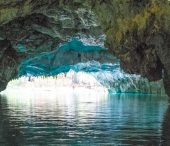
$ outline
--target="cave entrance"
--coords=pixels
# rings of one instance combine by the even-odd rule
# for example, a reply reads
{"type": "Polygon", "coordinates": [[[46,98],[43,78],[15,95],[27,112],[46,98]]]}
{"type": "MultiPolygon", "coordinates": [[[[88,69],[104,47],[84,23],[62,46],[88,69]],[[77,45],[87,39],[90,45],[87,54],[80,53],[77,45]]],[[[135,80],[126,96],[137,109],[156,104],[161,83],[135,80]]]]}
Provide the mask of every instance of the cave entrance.
{"type": "Polygon", "coordinates": [[[102,84],[101,79],[98,78],[100,72],[105,71],[111,71],[115,68],[115,64],[113,65],[109,65],[114,61],[116,64],[117,59],[112,55],[108,52],[106,48],[99,44],[94,44],[94,42],[84,39],[72,38],[67,42],[61,45],[53,51],[39,54],[33,57],[27,58],[23,60],[19,66],[18,79],[13,80],[9,83],[7,87],[7,91],[15,89],[22,91],[29,89],[28,93],[29,92],[34,89],[38,90],[58,90],[58,92],[64,91],[68,91],[78,89],[77,91],[86,89],[88,91],[90,90],[107,93],[108,88],[102,84]]]}
{"type": "Polygon", "coordinates": [[[138,75],[131,75],[126,73],[121,70],[118,59],[108,52],[108,50],[101,45],[90,41],[92,40],[84,39],[72,38],[67,42],[61,45],[53,51],[49,52],[45,52],[37,55],[33,57],[27,58],[22,61],[19,67],[18,75],[18,79],[10,81],[6,89],[9,91],[13,90],[22,91],[29,89],[28,92],[36,89],[38,91],[57,91],[57,93],[61,91],[64,92],[69,91],[66,93],[74,91],[77,92],[81,91],[84,92],[91,91],[99,93],[106,93],[110,92],[119,93],[149,93],[164,94],[164,89],[159,87],[163,87],[161,82],[151,83],[146,79],[138,75]]]}

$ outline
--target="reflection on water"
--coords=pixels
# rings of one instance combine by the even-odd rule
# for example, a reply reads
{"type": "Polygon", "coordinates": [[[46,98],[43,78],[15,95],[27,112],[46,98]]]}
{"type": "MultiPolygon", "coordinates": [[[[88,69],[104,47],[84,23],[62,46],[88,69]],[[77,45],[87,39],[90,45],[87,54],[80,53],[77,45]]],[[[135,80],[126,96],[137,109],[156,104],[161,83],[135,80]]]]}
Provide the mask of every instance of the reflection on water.
{"type": "Polygon", "coordinates": [[[170,117],[170,106],[169,106],[166,112],[162,126],[162,135],[161,140],[162,146],[170,146],[170,121],[169,123],[170,117]]]}
{"type": "MultiPolygon", "coordinates": [[[[163,116],[168,106],[167,97],[161,97],[145,95],[133,95],[129,94],[119,95],[102,95],[91,93],[75,94],[75,93],[63,95],[59,95],[51,94],[47,92],[37,94],[32,93],[33,96],[19,96],[0,97],[0,145],[11,145],[9,146],[18,145],[25,146],[30,145],[41,146],[61,144],[70,145],[119,145],[151,145],[158,146],[164,138],[161,139],[162,135],[168,134],[161,130],[161,126],[163,122],[163,116]]],[[[169,127],[163,126],[163,130],[169,127]]],[[[170,116],[165,116],[166,118],[170,118],[170,116]]],[[[163,125],[167,125],[165,121],[163,125]]]]}

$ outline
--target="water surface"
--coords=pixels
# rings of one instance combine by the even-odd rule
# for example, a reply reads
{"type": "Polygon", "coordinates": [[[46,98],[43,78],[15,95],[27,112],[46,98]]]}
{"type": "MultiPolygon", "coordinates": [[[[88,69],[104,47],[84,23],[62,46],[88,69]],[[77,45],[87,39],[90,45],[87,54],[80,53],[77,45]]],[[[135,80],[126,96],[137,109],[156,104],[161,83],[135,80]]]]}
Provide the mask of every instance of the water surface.
{"type": "Polygon", "coordinates": [[[164,119],[164,115],[168,107],[167,97],[148,95],[123,94],[117,95],[113,94],[108,96],[104,95],[100,96],[89,93],[77,95],[78,94],[69,94],[65,96],[54,96],[48,92],[40,94],[34,93],[34,96],[18,96],[0,97],[0,145],[5,146],[44,146],[51,145],[49,146],[62,145],[112,145],[152,145],[156,146],[161,144],[162,130],[162,124],[164,119]]]}

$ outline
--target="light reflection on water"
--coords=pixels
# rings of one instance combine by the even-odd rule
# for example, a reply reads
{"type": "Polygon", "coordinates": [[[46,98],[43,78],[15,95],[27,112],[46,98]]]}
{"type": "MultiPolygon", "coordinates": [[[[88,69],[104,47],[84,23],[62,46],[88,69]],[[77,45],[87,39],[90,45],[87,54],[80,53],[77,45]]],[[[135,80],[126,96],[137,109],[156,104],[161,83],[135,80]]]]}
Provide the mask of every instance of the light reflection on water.
{"type": "Polygon", "coordinates": [[[102,145],[106,144],[111,145],[159,145],[162,131],[161,132],[161,127],[163,120],[163,116],[168,106],[166,97],[143,95],[124,94],[118,95],[102,95],[95,93],[86,93],[84,92],[80,94],[71,93],[62,95],[57,95],[47,92],[31,94],[35,96],[33,98],[28,94],[24,96],[15,95],[7,97],[1,97],[0,102],[0,124],[1,128],[0,133],[0,144],[12,145],[39,145],[43,145],[41,146],[62,144],[69,145],[102,145]]]}

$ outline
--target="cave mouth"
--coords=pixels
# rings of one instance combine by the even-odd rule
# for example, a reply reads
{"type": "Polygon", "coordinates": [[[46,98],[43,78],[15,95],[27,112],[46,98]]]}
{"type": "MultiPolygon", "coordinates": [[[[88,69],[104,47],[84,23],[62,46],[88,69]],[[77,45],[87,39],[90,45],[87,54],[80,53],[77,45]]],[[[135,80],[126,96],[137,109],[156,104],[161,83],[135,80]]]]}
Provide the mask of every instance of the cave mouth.
{"type": "Polygon", "coordinates": [[[108,88],[100,83],[94,76],[89,73],[81,71],[77,72],[70,70],[69,72],[65,73],[61,73],[55,76],[45,76],[47,77],[41,76],[36,76],[38,77],[32,76],[23,76],[16,80],[11,80],[13,81],[9,82],[7,88],[2,94],[11,97],[17,97],[15,98],[22,97],[28,97],[28,94],[30,97],[34,97],[37,95],[50,95],[50,98],[54,97],[67,97],[69,98],[75,96],[75,93],[78,97],[80,94],[85,95],[83,94],[93,95],[94,98],[104,96],[104,97],[108,95],[108,88]],[[18,93],[19,90],[19,95],[18,93]]]}
{"type": "Polygon", "coordinates": [[[21,91],[29,92],[33,90],[39,91],[64,92],[77,92],[81,91],[81,93],[90,91],[98,93],[106,94],[111,93],[133,93],[158,94],[160,95],[165,94],[162,81],[154,82],[149,82],[146,78],[142,78],[140,75],[130,74],[125,73],[120,67],[119,60],[106,49],[101,42],[96,42],[86,38],[72,38],[67,42],[60,45],[54,51],[48,52],[44,52],[40,54],[26,58],[27,59],[22,60],[21,64],[19,65],[18,78],[9,82],[5,91],[0,94],[7,94],[8,92],[21,91]]]}

